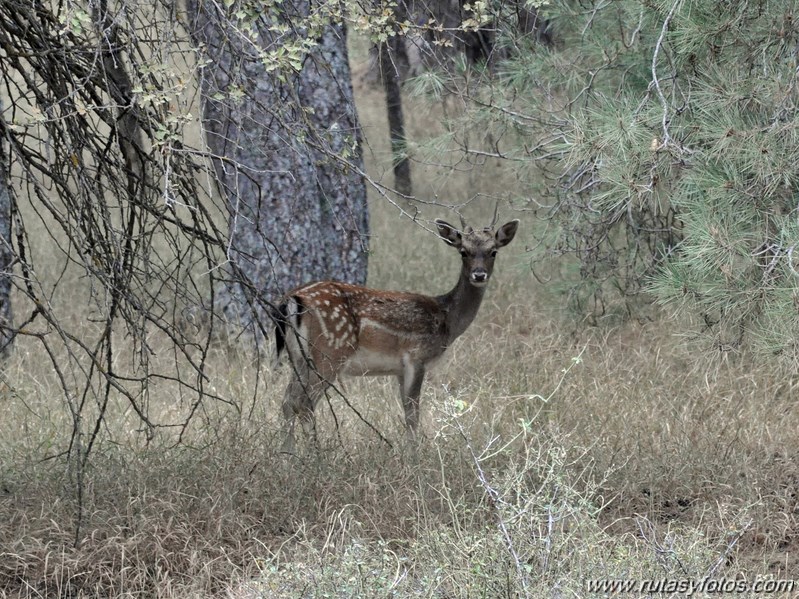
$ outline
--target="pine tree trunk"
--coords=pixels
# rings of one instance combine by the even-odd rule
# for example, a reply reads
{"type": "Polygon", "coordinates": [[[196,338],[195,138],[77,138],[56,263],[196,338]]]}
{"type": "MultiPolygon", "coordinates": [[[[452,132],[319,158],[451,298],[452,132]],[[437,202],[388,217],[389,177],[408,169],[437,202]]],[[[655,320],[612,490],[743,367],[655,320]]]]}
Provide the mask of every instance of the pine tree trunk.
{"type": "Polygon", "coordinates": [[[230,278],[216,289],[216,306],[230,322],[253,325],[253,307],[259,323],[263,323],[263,301],[272,301],[295,286],[316,279],[330,278],[361,284],[366,280],[368,218],[359,125],[355,109],[344,27],[339,24],[327,25],[316,39],[318,45],[303,60],[299,71],[266,72],[263,51],[294,43],[307,31],[300,24],[309,14],[308,0],[294,0],[279,5],[282,15],[268,14],[256,20],[255,48],[226,15],[235,14],[235,5],[225,14],[218,12],[219,5],[201,0],[188,0],[188,10],[194,24],[194,36],[209,63],[203,70],[202,92],[203,120],[208,145],[215,156],[218,179],[228,209],[230,278]],[[293,34],[280,35],[269,29],[277,23],[289,26],[293,34]]]}

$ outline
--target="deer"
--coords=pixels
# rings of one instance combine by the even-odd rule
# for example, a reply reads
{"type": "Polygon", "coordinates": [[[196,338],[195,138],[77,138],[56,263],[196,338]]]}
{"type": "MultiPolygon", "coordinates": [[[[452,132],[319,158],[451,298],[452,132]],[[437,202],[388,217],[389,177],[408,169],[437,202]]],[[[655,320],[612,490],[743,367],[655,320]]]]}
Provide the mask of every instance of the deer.
{"type": "Polygon", "coordinates": [[[415,439],[419,423],[420,395],[426,372],[467,329],[476,317],[493,270],[498,250],[511,242],[516,234],[520,220],[512,220],[495,230],[497,211],[489,227],[474,230],[461,218],[460,229],[438,218],[434,221],[438,236],[460,253],[462,262],[457,282],[449,292],[436,297],[411,292],[379,290],[331,280],[312,282],[294,289],[281,300],[272,316],[275,324],[276,356],[287,353],[294,373],[285,391],[282,405],[286,437],[281,451],[294,453],[294,433],[297,420],[316,438],[314,412],[318,402],[341,375],[360,376],[395,376],[398,380],[408,436],[415,439]]]}

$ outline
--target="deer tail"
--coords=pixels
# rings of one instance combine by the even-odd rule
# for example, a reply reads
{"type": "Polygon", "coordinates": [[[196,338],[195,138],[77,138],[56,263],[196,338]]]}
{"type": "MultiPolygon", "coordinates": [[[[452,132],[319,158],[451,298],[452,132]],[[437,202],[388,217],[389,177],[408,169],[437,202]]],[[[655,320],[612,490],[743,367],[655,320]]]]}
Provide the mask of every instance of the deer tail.
{"type": "Polygon", "coordinates": [[[300,324],[300,316],[303,310],[301,302],[298,297],[292,296],[272,310],[272,318],[275,324],[275,350],[276,348],[275,362],[279,359],[283,351],[286,350],[287,342],[287,336],[290,329],[297,330],[300,324]]]}

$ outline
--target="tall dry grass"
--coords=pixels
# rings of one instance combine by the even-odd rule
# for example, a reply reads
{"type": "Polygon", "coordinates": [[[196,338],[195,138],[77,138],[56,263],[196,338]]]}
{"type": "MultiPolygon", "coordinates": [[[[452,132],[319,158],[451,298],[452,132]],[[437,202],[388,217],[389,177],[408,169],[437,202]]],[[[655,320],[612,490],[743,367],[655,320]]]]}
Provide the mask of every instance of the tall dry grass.
{"type": "MultiPolygon", "coordinates": [[[[719,358],[699,342],[680,336],[683,324],[663,313],[652,320],[585,330],[564,316],[561,297],[553,287],[541,287],[528,272],[524,226],[519,238],[501,254],[481,315],[427,379],[423,393],[423,440],[415,447],[405,443],[395,380],[357,379],[346,382],[346,400],[335,396],[319,408],[320,448],[304,447],[292,458],[280,454],[279,402],[289,374],[237,347],[215,346],[207,372],[214,391],[232,403],[205,403],[179,446],[172,428],[160,429],[149,439],[124,401],[115,399],[78,496],[74,473],[62,457],[72,426],[59,386],[33,338],[22,339],[4,371],[0,391],[0,595],[10,597],[494,597],[585,596],[588,578],[790,577],[796,572],[799,497],[797,384],[793,376],[752,362],[745,353],[719,358]]],[[[459,258],[424,227],[399,217],[397,209],[375,195],[370,285],[439,294],[455,282],[459,258]]],[[[444,204],[478,198],[464,210],[475,219],[489,218],[494,203],[485,200],[514,185],[502,165],[487,164],[482,171],[415,165],[417,195],[444,204]]],[[[390,184],[382,95],[363,85],[357,98],[367,137],[370,174],[390,184]]],[[[167,383],[154,382],[146,400],[161,422],[180,422],[192,403],[167,383]]],[[[418,139],[435,127],[441,109],[413,99],[409,114],[411,135],[418,139]]],[[[421,220],[448,216],[444,206],[422,203],[421,220]]],[[[154,359],[170,360],[168,342],[153,338],[154,359]]],[[[73,301],[74,319],[83,317],[73,301]]]]}

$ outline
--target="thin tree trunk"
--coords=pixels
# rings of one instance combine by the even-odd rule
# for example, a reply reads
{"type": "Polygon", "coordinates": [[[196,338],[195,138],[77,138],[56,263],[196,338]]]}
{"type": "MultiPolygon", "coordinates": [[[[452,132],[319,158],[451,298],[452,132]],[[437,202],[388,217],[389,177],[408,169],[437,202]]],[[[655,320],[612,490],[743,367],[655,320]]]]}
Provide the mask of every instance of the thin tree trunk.
{"type": "Polygon", "coordinates": [[[203,121],[208,145],[214,155],[221,190],[228,206],[230,278],[216,289],[215,305],[228,320],[246,326],[263,324],[264,301],[271,301],[295,286],[316,279],[332,278],[355,283],[366,282],[368,218],[359,125],[355,109],[346,45],[346,31],[342,24],[328,24],[314,40],[319,43],[303,58],[300,69],[266,72],[267,52],[299,42],[302,35],[309,35],[302,26],[310,11],[309,0],[290,0],[252,23],[257,33],[251,38],[242,36],[240,23],[230,22],[236,6],[222,14],[218,4],[200,0],[188,0],[189,14],[195,25],[193,35],[209,64],[203,69],[202,92],[203,121]],[[293,34],[276,35],[274,25],[288,25],[293,34]]]}
{"type": "MultiPolygon", "coordinates": [[[[393,166],[395,190],[400,194],[407,197],[412,196],[412,187],[410,165],[407,155],[407,141],[404,128],[404,121],[401,90],[401,82],[409,68],[404,37],[398,34],[390,37],[379,46],[379,61],[380,73],[386,96],[386,101],[393,166]]],[[[394,10],[395,22],[404,22],[407,18],[407,11],[404,2],[400,0],[394,10]]]]}
{"type": "MultiPolygon", "coordinates": [[[[15,332],[13,328],[11,301],[10,295],[12,286],[12,272],[14,257],[11,234],[12,210],[12,199],[8,184],[8,170],[5,140],[0,136],[0,356],[6,356],[10,351],[15,332]]],[[[2,102],[0,99],[0,116],[3,110],[2,102]]]]}

